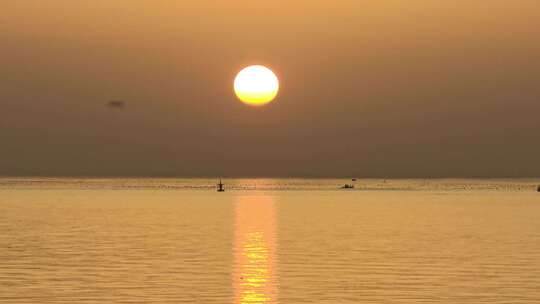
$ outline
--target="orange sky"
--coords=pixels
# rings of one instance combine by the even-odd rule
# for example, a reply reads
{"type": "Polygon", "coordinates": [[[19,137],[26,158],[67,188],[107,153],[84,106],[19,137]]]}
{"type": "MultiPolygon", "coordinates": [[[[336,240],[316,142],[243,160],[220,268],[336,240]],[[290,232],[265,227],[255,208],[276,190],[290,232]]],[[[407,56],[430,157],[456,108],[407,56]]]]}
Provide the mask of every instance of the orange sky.
{"type": "Polygon", "coordinates": [[[113,1],[31,0],[4,0],[0,17],[0,140],[0,175],[12,175],[273,176],[360,176],[385,177],[482,176],[540,176],[540,122],[540,2],[535,0],[401,1],[211,1],[117,0],[113,1]],[[232,88],[233,77],[239,69],[248,64],[266,64],[280,76],[281,91],[277,101],[263,109],[248,108],[236,100],[232,88]],[[107,107],[109,100],[123,100],[127,105],[122,109],[107,107]]]}

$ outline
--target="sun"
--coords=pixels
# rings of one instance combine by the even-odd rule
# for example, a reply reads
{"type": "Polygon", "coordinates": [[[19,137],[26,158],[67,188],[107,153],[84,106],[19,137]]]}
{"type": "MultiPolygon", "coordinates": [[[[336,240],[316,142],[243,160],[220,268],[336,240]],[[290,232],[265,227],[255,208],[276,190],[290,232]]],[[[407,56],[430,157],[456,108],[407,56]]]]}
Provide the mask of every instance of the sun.
{"type": "Polygon", "coordinates": [[[253,106],[260,106],[265,105],[274,100],[278,93],[279,89],[279,81],[276,75],[267,67],[259,65],[252,65],[254,66],[249,66],[241,70],[236,77],[234,81],[234,90],[237,97],[245,104],[253,106]]]}

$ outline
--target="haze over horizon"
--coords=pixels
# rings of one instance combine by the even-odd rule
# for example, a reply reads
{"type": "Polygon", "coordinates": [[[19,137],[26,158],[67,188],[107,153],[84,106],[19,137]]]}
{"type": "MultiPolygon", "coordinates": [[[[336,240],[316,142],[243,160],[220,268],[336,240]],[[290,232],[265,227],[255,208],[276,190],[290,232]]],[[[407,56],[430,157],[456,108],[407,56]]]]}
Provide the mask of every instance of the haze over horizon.
{"type": "Polygon", "coordinates": [[[287,3],[256,1],[137,1],[3,0],[0,21],[0,176],[100,176],[191,177],[207,176],[318,177],[540,177],[540,0],[448,1],[296,1],[287,3]],[[261,64],[271,67],[280,79],[281,89],[276,101],[263,108],[250,108],[237,100],[232,89],[234,76],[244,65],[261,64]]]}

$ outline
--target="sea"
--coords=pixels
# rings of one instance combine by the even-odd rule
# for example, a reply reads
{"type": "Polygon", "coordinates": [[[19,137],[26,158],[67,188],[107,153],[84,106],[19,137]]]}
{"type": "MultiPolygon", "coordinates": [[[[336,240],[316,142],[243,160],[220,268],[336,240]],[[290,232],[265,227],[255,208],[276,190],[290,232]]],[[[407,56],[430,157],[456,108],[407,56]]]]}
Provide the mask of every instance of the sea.
{"type": "Polygon", "coordinates": [[[540,303],[540,196],[538,179],[343,179],[223,179],[226,192],[215,191],[219,179],[39,178],[1,177],[0,182],[0,303],[284,303],[482,303],[499,304],[540,303]],[[355,189],[340,189],[345,184],[353,184],[355,189]]]}

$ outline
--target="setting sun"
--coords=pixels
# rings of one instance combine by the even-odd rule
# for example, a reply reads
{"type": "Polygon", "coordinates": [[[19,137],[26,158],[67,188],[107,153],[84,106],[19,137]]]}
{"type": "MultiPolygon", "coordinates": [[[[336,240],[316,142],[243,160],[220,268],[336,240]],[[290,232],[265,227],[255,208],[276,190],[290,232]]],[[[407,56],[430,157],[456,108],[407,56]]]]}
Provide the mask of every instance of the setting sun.
{"type": "Polygon", "coordinates": [[[254,65],[245,68],[239,72],[234,81],[234,90],[237,97],[246,104],[254,106],[260,106],[265,105],[274,100],[277,95],[279,88],[279,82],[277,77],[271,70],[266,67],[258,65],[254,65]]]}

